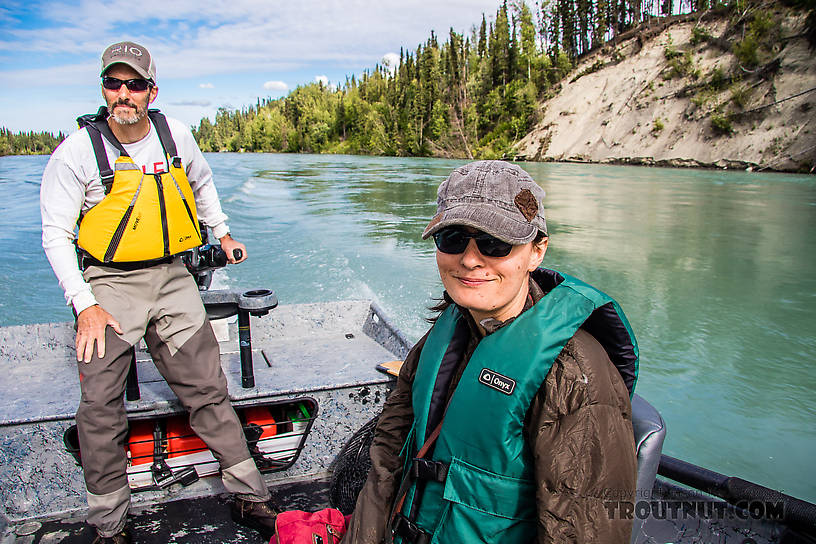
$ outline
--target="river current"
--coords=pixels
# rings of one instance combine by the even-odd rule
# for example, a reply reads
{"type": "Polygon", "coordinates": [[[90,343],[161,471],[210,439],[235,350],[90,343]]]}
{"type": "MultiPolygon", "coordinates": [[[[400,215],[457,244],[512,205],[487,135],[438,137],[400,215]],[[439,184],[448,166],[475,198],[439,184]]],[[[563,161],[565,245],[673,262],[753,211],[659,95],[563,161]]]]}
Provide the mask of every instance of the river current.
{"type": "MultiPolygon", "coordinates": [[[[546,210],[551,239],[544,265],[577,276],[614,296],[625,310],[640,343],[641,363],[637,392],[659,409],[669,428],[664,453],[727,475],[735,475],[816,503],[816,363],[816,177],[780,174],[563,164],[521,163],[547,192],[546,210]]],[[[233,236],[247,244],[249,260],[216,273],[213,287],[274,288],[282,304],[364,298],[375,300],[413,341],[426,330],[427,307],[441,292],[432,243],[419,237],[435,210],[436,187],[462,160],[268,154],[208,154],[233,236]]],[[[40,245],[39,186],[47,157],[0,157],[0,326],[73,319],[40,245]]]]}

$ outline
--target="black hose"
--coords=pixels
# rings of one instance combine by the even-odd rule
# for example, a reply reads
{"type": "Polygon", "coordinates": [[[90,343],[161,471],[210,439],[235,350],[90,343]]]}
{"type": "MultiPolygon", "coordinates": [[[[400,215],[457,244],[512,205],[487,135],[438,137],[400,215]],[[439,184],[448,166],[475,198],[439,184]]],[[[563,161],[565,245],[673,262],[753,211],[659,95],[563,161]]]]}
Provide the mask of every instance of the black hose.
{"type": "Polygon", "coordinates": [[[724,498],[723,494],[726,488],[726,476],[666,455],[662,455],[658,469],[658,474],[665,477],[717,497],[724,498]]]}

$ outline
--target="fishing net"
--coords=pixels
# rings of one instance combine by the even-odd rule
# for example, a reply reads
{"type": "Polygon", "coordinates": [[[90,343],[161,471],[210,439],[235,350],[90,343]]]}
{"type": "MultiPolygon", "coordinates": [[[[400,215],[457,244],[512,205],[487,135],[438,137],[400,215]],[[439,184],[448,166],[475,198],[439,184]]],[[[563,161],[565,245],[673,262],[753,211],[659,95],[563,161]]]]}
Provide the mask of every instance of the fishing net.
{"type": "Polygon", "coordinates": [[[355,432],[342,448],[330,467],[332,474],[329,492],[329,501],[331,506],[338,509],[345,515],[352,514],[357,498],[365,482],[371,465],[369,450],[373,440],[375,429],[380,415],[372,419],[355,432]]]}

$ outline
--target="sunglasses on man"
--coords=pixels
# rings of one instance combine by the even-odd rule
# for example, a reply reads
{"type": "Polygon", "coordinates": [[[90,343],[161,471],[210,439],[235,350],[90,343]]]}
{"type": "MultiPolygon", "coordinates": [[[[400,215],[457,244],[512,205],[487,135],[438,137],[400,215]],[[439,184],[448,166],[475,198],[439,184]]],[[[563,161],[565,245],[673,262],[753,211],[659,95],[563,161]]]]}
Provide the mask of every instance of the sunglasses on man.
{"type": "Polygon", "coordinates": [[[483,255],[489,257],[505,257],[511,252],[513,245],[498,239],[484,232],[470,232],[462,227],[449,227],[440,230],[433,235],[436,246],[442,253],[451,254],[460,254],[464,252],[469,243],[470,239],[474,240],[479,251],[483,255]]]}
{"type": "Polygon", "coordinates": [[[147,79],[140,78],[124,80],[112,77],[104,77],[102,80],[102,86],[106,89],[114,91],[118,91],[124,83],[129,91],[134,92],[144,92],[148,90],[152,84],[147,79]]]}

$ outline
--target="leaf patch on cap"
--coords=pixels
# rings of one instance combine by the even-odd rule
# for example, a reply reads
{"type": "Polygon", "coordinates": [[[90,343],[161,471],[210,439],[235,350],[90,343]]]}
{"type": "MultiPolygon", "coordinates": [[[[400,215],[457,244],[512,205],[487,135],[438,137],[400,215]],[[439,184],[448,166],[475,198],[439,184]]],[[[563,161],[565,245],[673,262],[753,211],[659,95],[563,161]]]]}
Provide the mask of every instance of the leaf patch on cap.
{"type": "Polygon", "coordinates": [[[529,223],[536,217],[539,207],[536,199],[532,192],[528,189],[523,189],[514,197],[514,202],[516,206],[529,223]]]}
{"type": "Polygon", "coordinates": [[[426,227],[426,231],[430,229],[440,222],[443,218],[443,214],[441,213],[435,216],[429,223],[426,227]]]}

